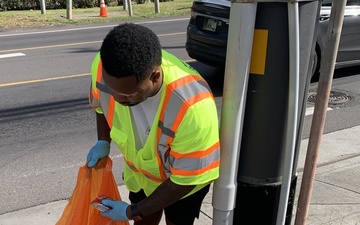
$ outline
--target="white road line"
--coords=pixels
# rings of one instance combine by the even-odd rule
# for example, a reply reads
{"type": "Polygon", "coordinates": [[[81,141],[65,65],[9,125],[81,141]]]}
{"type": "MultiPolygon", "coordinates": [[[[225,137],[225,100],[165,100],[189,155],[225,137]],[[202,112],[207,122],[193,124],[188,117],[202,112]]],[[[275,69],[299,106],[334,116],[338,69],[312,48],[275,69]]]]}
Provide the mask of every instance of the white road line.
{"type": "MultiPolygon", "coordinates": [[[[118,24],[114,24],[110,25],[94,26],[88,27],[84,27],[68,29],[54,30],[42,31],[30,32],[20,33],[6,34],[0,35],[0,38],[3,37],[19,36],[26,35],[43,34],[50,33],[67,32],[72,31],[87,30],[94,29],[109,28],[114,27],[118,24]]],[[[171,22],[185,20],[189,20],[189,18],[180,18],[176,19],[160,20],[151,21],[137,22],[134,23],[137,24],[149,24],[156,23],[171,22]]]]}
{"type": "Polygon", "coordinates": [[[17,57],[22,56],[26,56],[26,54],[22,53],[11,53],[9,54],[0,54],[0,59],[3,58],[17,57]]]}
{"type": "MultiPolygon", "coordinates": [[[[314,107],[308,107],[310,108],[306,108],[305,116],[312,115],[314,112],[314,107]]],[[[332,110],[332,108],[327,108],[327,112],[328,111],[332,110]]]]}

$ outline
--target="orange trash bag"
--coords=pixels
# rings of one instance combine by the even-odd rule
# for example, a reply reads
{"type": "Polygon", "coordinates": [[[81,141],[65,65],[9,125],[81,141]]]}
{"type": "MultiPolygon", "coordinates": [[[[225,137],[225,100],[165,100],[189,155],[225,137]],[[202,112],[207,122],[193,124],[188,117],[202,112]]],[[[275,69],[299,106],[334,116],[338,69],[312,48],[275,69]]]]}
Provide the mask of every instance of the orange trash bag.
{"type": "Polygon", "coordinates": [[[115,200],[121,200],[120,194],[112,172],[112,161],[109,157],[105,157],[98,162],[93,168],[88,168],[87,164],[79,168],[76,186],[71,197],[60,218],[55,225],[129,225],[129,221],[121,221],[116,222],[109,218],[101,216],[100,211],[91,206],[91,202],[100,195],[105,195],[115,200]]]}

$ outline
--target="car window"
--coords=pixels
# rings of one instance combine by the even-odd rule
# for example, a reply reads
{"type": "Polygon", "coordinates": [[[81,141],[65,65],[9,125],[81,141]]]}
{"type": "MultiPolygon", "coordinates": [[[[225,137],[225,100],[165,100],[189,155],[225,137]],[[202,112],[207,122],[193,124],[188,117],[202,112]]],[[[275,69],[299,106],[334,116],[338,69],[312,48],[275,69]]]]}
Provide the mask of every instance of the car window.
{"type": "Polygon", "coordinates": [[[331,6],[332,4],[332,0],[323,0],[322,2],[322,6],[331,6]]]}
{"type": "Polygon", "coordinates": [[[347,2],[347,6],[353,6],[360,5],[360,0],[348,0],[347,2]]]}
{"type": "MultiPolygon", "coordinates": [[[[347,0],[347,1],[346,5],[349,6],[353,6],[360,5],[360,0],[347,0]]],[[[323,0],[322,2],[322,6],[331,6],[332,4],[332,0],[323,0]]]]}

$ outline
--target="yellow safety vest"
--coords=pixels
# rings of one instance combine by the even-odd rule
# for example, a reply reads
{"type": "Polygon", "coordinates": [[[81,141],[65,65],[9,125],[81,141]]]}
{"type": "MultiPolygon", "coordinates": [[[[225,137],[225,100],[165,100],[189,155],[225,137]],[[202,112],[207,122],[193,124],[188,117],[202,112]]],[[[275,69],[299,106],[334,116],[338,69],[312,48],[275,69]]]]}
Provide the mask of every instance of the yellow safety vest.
{"type": "Polygon", "coordinates": [[[106,86],[102,78],[102,65],[99,52],[92,63],[92,83],[89,98],[90,105],[99,113],[104,114],[111,129],[110,136],[122,153],[126,164],[124,168],[124,181],[128,189],[133,192],[138,192],[141,188],[148,196],[164,181],[169,178],[175,183],[181,185],[198,185],[188,195],[194,193],[217,178],[219,174],[220,150],[217,110],[213,96],[207,83],[191,66],[165,51],[162,51],[162,62],[163,80],[160,103],[147,140],[142,149],[135,149],[135,139],[133,133],[133,126],[130,114],[130,109],[115,102],[111,92],[106,86]]]}

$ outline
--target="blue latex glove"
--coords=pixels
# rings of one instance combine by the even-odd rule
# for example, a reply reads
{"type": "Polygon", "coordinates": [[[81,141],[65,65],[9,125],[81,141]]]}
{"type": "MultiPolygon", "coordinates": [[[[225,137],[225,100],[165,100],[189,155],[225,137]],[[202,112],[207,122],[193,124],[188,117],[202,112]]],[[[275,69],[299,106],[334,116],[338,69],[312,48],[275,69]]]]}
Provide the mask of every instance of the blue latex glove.
{"type": "Polygon", "coordinates": [[[102,204],[108,206],[112,208],[111,210],[105,212],[101,212],[101,215],[107,217],[108,217],[115,221],[126,221],[131,219],[127,217],[126,212],[127,207],[129,207],[129,204],[123,201],[116,201],[108,200],[104,200],[103,199],[102,204]]]}
{"type": "Polygon", "coordinates": [[[99,159],[103,158],[109,155],[110,149],[110,145],[108,141],[103,140],[99,140],[91,149],[87,156],[88,166],[89,167],[91,168],[92,167],[97,163],[99,159]]]}

